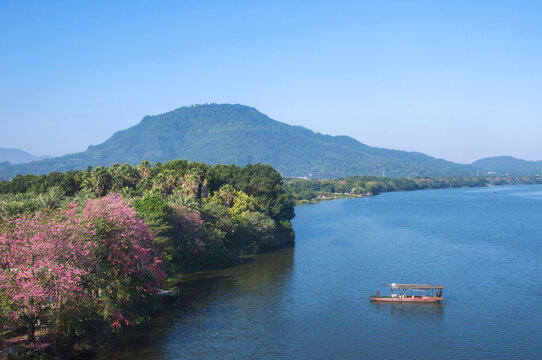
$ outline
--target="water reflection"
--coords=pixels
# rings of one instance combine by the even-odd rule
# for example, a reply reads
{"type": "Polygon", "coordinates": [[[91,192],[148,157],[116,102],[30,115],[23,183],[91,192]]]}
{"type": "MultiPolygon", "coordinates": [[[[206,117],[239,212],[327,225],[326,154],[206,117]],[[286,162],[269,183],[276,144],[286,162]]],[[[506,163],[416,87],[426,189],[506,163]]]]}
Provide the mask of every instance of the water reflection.
{"type": "Polygon", "coordinates": [[[423,318],[431,318],[435,319],[442,318],[444,315],[446,304],[440,303],[389,303],[375,302],[371,301],[371,306],[379,313],[388,313],[393,316],[399,317],[403,317],[407,319],[410,317],[418,319],[423,318]]]}
{"type": "Polygon", "coordinates": [[[182,301],[179,308],[187,310],[193,307],[205,307],[208,303],[216,300],[216,296],[227,297],[242,297],[243,293],[259,294],[263,291],[281,291],[291,277],[294,265],[294,248],[284,249],[272,254],[264,254],[249,259],[240,265],[220,270],[202,272],[184,276],[178,284],[181,289],[182,301]]]}
{"type": "Polygon", "coordinates": [[[280,250],[271,254],[263,254],[245,260],[242,264],[224,269],[200,272],[182,277],[178,284],[181,291],[181,298],[178,303],[170,302],[163,311],[155,315],[150,323],[126,332],[95,359],[129,359],[174,358],[181,356],[171,349],[182,347],[187,349],[200,347],[202,343],[210,342],[209,338],[217,338],[217,335],[227,337],[233,336],[232,329],[239,331],[239,323],[256,324],[261,320],[262,314],[273,316],[283,308],[284,294],[291,286],[291,279],[294,266],[294,248],[280,250]]]}

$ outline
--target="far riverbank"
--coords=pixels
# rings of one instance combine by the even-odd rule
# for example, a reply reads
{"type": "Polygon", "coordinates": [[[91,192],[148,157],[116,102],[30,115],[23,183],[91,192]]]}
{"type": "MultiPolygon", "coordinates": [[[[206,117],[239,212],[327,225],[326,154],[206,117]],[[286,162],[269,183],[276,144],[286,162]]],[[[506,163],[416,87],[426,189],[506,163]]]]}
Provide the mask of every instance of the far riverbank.
{"type": "Polygon", "coordinates": [[[519,177],[507,176],[451,177],[392,178],[365,176],[351,176],[348,177],[330,180],[313,180],[294,178],[285,178],[284,183],[287,190],[295,199],[297,204],[313,204],[325,200],[331,200],[345,198],[353,198],[368,197],[387,192],[441,189],[484,187],[507,185],[533,185],[542,184],[542,176],[531,176],[519,177]]]}

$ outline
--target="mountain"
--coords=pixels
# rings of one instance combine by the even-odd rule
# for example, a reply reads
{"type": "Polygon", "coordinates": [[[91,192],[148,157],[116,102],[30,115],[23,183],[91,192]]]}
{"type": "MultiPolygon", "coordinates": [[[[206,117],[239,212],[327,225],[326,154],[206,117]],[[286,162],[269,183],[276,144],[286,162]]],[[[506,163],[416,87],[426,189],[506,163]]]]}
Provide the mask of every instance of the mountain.
{"type": "Polygon", "coordinates": [[[220,104],[211,104],[184,107],[160,115],[146,116],[137,125],[116,133],[100,145],[90,146],[83,152],[27,164],[18,165],[0,164],[0,177],[8,178],[18,174],[38,174],[71,169],[83,169],[88,166],[109,165],[115,163],[125,163],[136,164],[143,160],[155,162],[165,162],[172,159],[185,159],[213,164],[218,163],[244,165],[248,163],[260,163],[273,165],[283,176],[304,176],[316,178],[326,178],[352,175],[421,176],[472,175],[476,172],[472,167],[442,160],[420,153],[385,149],[368,146],[350,137],[323,135],[299,126],[293,126],[276,121],[250,107],[240,105],[220,104]]]}
{"type": "Polygon", "coordinates": [[[516,175],[538,175],[542,174],[542,161],[530,161],[519,159],[509,156],[501,156],[499,157],[492,157],[486,158],[476,161],[472,164],[473,167],[484,172],[492,172],[504,174],[508,173],[516,175]]]}
{"type": "Polygon", "coordinates": [[[50,156],[34,156],[22,150],[11,148],[0,148],[0,163],[8,161],[12,164],[17,164],[30,162],[34,161],[38,161],[43,159],[50,158],[50,156]]]}

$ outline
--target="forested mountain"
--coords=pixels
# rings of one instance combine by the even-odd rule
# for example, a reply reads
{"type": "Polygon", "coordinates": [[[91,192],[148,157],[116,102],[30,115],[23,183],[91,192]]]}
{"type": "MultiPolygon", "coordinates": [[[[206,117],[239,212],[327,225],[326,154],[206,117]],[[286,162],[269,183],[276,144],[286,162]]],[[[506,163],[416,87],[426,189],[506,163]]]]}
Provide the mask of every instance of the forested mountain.
{"type": "Polygon", "coordinates": [[[110,165],[116,163],[136,164],[143,160],[155,162],[164,162],[174,159],[185,159],[213,164],[229,164],[244,165],[250,163],[270,164],[285,176],[303,176],[315,178],[327,178],[352,175],[421,176],[473,175],[475,171],[472,167],[439,159],[420,153],[385,149],[368,146],[350,137],[323,135],[299,126],[293,126],[273,120],[255,109],[247,106],[224,104],[211,104],[185,107],[163,114],[144,117],[138,125],[116,133],[101,145],[91,146],[83,152],[27,164],[18,165],[0,164],[0,178],[10,178],[17,174],[44,174],[53,171],[65,171],[71,169],[82,169],[88,166],[110,165]]]}
{"type": "Polygon", "coordinates": [[[538,175],[542,174],[542,161],[530,161],[519,159],[509,156],[501,156],[499,157],[492,157],[486,158],[476,161],[472,164],[473,167],[484,172],[494,172],[503,174],[508,173],[516,175],[538,175]]]}
{"type": "Polygon", "coordinates": [[[28,153],[22,150],[11,148],[0,148],[0,163],[8,161],[12,164],[16,164],[25,163],[33,161],[38,161],[43,159],[50,158],[50,156],[35,156],[28,153]]]}

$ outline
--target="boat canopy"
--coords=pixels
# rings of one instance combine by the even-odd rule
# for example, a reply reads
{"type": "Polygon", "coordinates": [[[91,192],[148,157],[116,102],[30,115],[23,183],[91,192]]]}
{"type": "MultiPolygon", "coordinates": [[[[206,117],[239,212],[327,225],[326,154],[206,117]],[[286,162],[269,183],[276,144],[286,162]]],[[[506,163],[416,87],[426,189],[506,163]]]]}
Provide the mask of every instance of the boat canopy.
{"type": "Polygon", "coordinates": [[[391,283],[393,284],[388,284],[391,288],[392,289],[408,289],[425,290],[436,289],[440,290],[444,289],[444,286],[440,285],[417,284],[399,284],[391,283]]]}

